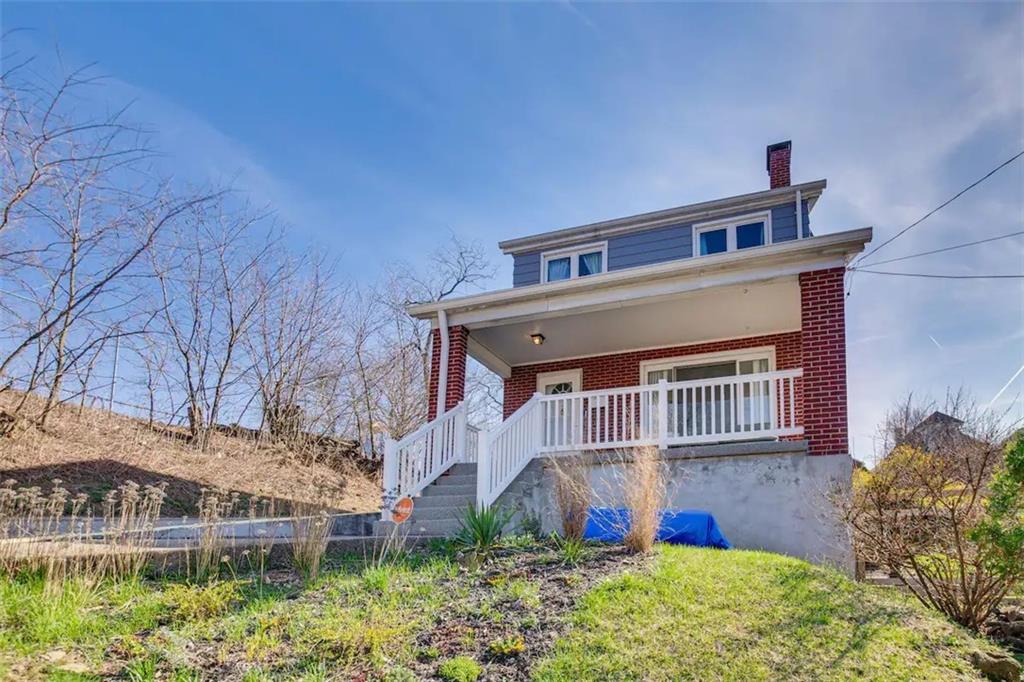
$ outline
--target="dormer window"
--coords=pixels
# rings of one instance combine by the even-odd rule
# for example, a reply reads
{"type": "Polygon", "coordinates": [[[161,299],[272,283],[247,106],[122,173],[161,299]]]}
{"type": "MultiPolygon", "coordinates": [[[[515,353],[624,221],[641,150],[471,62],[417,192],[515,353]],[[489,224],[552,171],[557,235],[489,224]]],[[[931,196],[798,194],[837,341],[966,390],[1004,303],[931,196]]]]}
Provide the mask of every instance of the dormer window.
{"type": "Polygon", "coordinates": [[[553,282],[602,273],[606,271],[607,252],[607,243],[604,242],[543,253],[541,270],[544,282],[553,282]]]}
{"type": "Polygon", "coordinates": [[[694,247],[692,252],[696,255],[703,256],[761,246],[770,243],[770,213],[766,212],[709,223],[695,224],[693,230],[694,247]]]}

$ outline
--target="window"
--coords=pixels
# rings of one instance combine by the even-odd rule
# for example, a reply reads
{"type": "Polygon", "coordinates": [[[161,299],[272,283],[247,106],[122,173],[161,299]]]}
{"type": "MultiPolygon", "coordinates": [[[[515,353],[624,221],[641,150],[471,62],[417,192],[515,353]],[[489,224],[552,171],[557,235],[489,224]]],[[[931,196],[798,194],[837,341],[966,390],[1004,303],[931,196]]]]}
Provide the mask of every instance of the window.
{"type": "Polygon", "coordinates": [[[760,246],[770,243],[770,213],[749,215],[724,221],[694,225],[694,253],[701,256],[710,255],[760,246]]]}
{"type": "Polygon", "coordinates": [[[544,282],[552,282],[597,274],[604,272],[606,268],[607,252],[607,243],[598,243],[545,253],[542,257],[542,273],[544,282]]]}
{"type": "Polygon", "coordinates": [[[648,384],[654,384],[663,379],[674,382],[754,374],[771,371],[774,364],[774,348],[770,347],[757,348],[711,354],[685,356],[641,363],[641,382],[648,384]]]}

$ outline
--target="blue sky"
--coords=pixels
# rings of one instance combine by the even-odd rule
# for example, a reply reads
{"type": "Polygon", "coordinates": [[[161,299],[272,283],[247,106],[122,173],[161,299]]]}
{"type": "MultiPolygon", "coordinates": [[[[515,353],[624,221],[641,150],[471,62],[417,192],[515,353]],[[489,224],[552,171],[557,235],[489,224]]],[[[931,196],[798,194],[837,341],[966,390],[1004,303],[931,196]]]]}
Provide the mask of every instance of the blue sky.
{"type": "MultiPolygon", "coordinates": [[[[828,177],[829,188],[811,218],[816,234],[873,224],[878,244],[1024,146],[1024,4],[971,5],[279,4],[4,4],[0,8],[3,29],[26,28],[7,38],[24,50],[44,53],[59,44],[66,64],[94,63],[111,79],[103,94],[113,105],[134,98],[134,116],[159,130],[166,165],[182,178],[230,180],[278,209],[296,248],[323,247],[338,253],[352,277],[371,280],[385,263],[401,257],[415,264],[448,230],[487,245],[500,268],[494,287],[510,284],[511,263],[496,250],[499,239],[766,188],[764,146],[774,141],[794,140],[794,182],[828,177]]],[[[893,278],[858,274],[848,310],[851,423],[855,455],[868,457],[874,428],[887,404],[909,390],[936,395],[961,383],[987,404],[1024,363],[1024,289],[1019,281],[952,281],[893,278]]],[[[1018,162],[881,252],[893,257],[1023,229],[1024,163],[1018,162]]],[[[1024,240],[1020,238],[888,266],[906,272],[1019,273],[1024,269],[1024,240]]],[[[1021,417],[1024,377],[1019,377],[994,404],[1021,417]]]]}

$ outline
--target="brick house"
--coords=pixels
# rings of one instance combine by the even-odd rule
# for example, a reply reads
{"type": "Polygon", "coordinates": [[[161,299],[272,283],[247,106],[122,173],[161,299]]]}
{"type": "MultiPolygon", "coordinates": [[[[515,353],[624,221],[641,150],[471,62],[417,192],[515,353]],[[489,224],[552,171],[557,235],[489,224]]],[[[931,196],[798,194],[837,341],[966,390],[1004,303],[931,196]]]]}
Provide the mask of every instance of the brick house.
{"type": "MultiPolygon", "coordinates": [[[[442,473],[456,471],[479,505],[493,504],[513,486],[522,491],[524,472],[544,467],[536,461],[566,452],[628,451],[633,446],[654,445],[679,466],[721,466],[732,470],[749,459],[751,476],[769,461],[818,470],[793,474],[794,480],[849,478],[844,277],[846,264],[871,239],[871,229],[812,232],[812,211],[827,186],[825,180],[790,184],[790,142],[767,147],[768,190],[507,240],[498,246],[514,259],[512,288],[410,307],[409,314],[433,324],[433,358],[429,389],[430,423],[400,441],[389,441],[385,458],[385,497],[429,495],[442,473]],[[504,379],[504,422],[482,434],[466,422],[464,400],[467,357],[472,357],[504,379]]],[[[725,489],[751,483],[719,477],[725,489]]],[[[749,515],[779,504],[767,499],[749,515]]],[[[798,488],[780,494],[801,496],[798,488]]]]}

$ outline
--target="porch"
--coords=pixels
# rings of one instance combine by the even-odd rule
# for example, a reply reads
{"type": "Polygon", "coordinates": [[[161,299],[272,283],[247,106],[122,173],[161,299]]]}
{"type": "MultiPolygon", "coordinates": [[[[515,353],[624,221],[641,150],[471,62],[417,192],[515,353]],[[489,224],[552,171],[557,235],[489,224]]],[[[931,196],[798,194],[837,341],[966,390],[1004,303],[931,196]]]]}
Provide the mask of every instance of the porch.
{"type": "Polygon", "coordinates": [[[415,496],[456,463],[475,463],[475,501],[480,506],[491,505],[534,458],[563,452],[615,450],[643,446],[671,447],[752,441],[806,439],[811,456],[847,453],[843,275],[847,255],[860,249],[868,234],[855,231],[763,247],[756,258],[730,253],[485,294],[410,308],[410,314],[433,321],[434,333],[429,402],[431,421],[412,435],[385,444],[385,511],[397,497],[415,496]],[[487,431],[467,423],[465,392],[466,361],[469,356],[504,378],[504,421],[487,431]]]}

